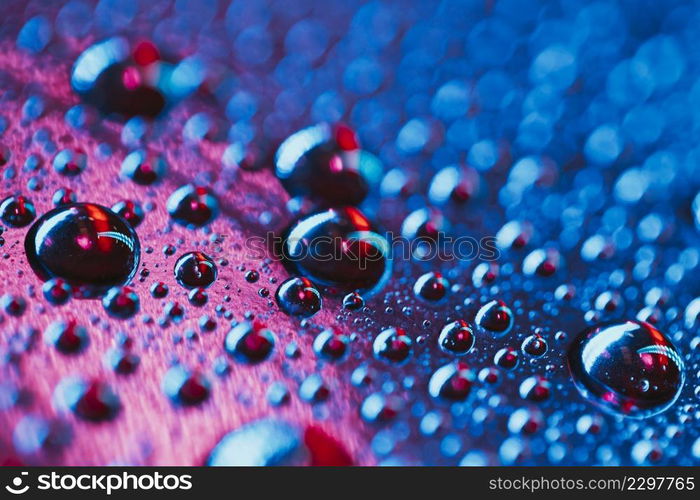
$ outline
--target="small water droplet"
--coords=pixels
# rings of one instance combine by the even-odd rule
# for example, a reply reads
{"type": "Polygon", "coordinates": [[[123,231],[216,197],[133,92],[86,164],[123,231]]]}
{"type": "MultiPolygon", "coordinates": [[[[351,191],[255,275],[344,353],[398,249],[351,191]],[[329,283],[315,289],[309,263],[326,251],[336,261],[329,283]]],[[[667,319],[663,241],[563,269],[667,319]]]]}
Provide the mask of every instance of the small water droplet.
{"type": "Polygon", "coordinates": [[[408,337],[403,329],[399,328],[388,328],[380,333],[375,339],[373,343],[373,351],[376,358],[393,363],[402,363],[406,361],[412,353],[412,340],[408,337]]]}
{"type": "Polygon", "coordinates": [[[180,257],[177,261],[174,267],[174,274],[179,284],[186,288],[209,287],[216,280],[218,273],[217,268],[213,260],[208,256],[201,252],[188,252],[180,257]]]}
{"type": "Polygon", "coordinates": [[[269,330],[261,326],[255,325],[249,322],[241,322],[229,331],[225,338],[224,345],[226,352],[237,360],[241,362],[253,364],[261,362],[268,358],[273,351],[276,341],[274,334],[269,330]]]}
{"type": "Polygon", "coordinates": [[[277,303],[281,310],[289,315],[307,318],[312,316],[318,312],[322,306],[322,299],[320,294],[311,281],[306,278],[300,277],[293,277],[283,282],[279,287],[276,293],[276,297],[277,303]]]}
{"type": "Polygon", "coordinates": [[[495,335],[504,335],[509,332],[513,325],[514,321],[513,313],[510,309],[503,301],[497,300],[492,300],[480,308],[475,317],[475,322],[478,326],[495,335]]]}
{"type": "Polygon", "coordinates": [[[457,320],[447,324],[443,328],[438,338],[438,344],[444,352],[458,356],[462,356],[468,353],[474,345],[475,338],[473,330],[470,324],[464,320],[457,320]]]}

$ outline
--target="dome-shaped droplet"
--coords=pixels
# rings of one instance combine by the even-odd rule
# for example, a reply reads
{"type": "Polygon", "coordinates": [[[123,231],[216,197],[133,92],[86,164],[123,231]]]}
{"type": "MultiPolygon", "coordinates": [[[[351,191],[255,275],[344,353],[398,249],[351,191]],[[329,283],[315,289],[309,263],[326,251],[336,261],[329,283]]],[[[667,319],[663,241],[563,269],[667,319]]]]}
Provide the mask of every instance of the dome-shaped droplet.
{"type": "Polygon", "coordinates": [[[512,328],[514,320],[513,314],[509,307],[503,302],[499,300],[492,300],[480,308],[475,317],[475,323],[481,328],[495,335],[504,335],[512,328]]]}
{"type": "Polygon", "coordinates": [[[133,228],[122,218],[106,208],[95,204],[85,203],[78,203],[59,207],[48,212],[39,218],[28,231],[25,240],[25,251],[31,267],[41,279],[46,280],[56,277],[63,279],[85,296],[100,295],[113,286],[119,286],[128,282],[136,272],[140,256],[140,247],[138,238],[133,228]]]}
{"type": "Polygon", "coordinates": [[[205,288],[213,284],[217,277],[218,273],[216,265],[210,257],[201,252],[188,252],[180,257],[177,261],[174,267],[174,274],[179,284],[186,288],[205,288]]]}
{"type": "Polygon", "coordinates": [[[281,284],[276,293],[276,297],[277,303],[281,310],[288,315],[307,318],[312,316],[318,312],[322,306],[322,299],[320,294],[311,281],[306,278],[300,277],[294,277],[287,280],[281,284]]]}
{"type": "Polygon", "coordinates": [[[307,460],[302,437],[297,429],[284,421],[269,419],[265,419],[252,422],[226,434],[216,445],[207,459],[207,466],[257,466],[300,465],[305,464],[307,460]]]}
{"type": "Polygon", "coordinates": [[[432,272],[428,272],[419,277],[415,283],[413,288],[415,296],[428,302],[437,303],[443,300],[447,295],[450,288],[450,284],[446,278],[445,279],[441,273],[432,272]]]}
{"type": "Polygon", "coordinates": [[[111,317],[122,319],[127,319],[132,317],[140,310],[140,301],[138,296],[135,291],[128,287],[114,287],[109,289],[102,299],[102,303],[105,310],[111,317]]]}
{"type": "Polygon", "coordinates": [[[347,355],[349,351],[349,340],[347,336],[337,333],[330,329],[328,329],[319,333],[314,340],[313,347],[314,351],[319,358],[321,358],[332,361],[338,361],[344,359],[347,355]]]}
{"type": "Polygon", "coordinates": [[[42,287],[42,291],[45,299],[53,305],[63,305],[71,298],[73,291],[71,286],[64,280],[60,278],[54,278],[45,282],[42,287]]]}
{"type": "Polygon", "coordinates": [[[626,321],[595,326],[585,330],[573,341],[568,353],[568,361],[574,382],[580,393],[593,402],[614,413],[632,417],[643,418],[659,413],[669,408],[677,399],[685,379],[683,360],[673,343],[657,329],[646,323],[635,321],[626,321]]]}
{"type": "Polygon", "coordinates": [[[171,218],[177,223],[186,226],[200,227],[210,223],[216,218],[219,212],[219,203],[217,198],[211,190],[202,186],[184,185],[172,193],[168,199],[166,205],[167,210],[171,218]]]}
{"type": "Polygon", "coordinates": [[[543,355],[547,352],[548,346],[546,340],[540,335],[535,334],[529,336],[524,339],[521,348],[523,352],[531,356],[538,357],[543,355]]]}
{"type": "Polygon", "coordinates": [[[303,218],[291,227],[283,244],[282,252],[289,267],[297,274],[306,276],[317,284],[341,291],[357,290],[368,293],[373,293],[383,286],[391,271],[391,261],[389,257],[387,240],[374,231],[368,219],[357,208],[345,207],[331,209],[303,218]]]}
{"type": "Polygon", "coordinates": [[[376,358],[393,363],[402,363],[406,361],[412,353],[412,342],[411,338],[407,336],[404,330],[399,328],[388,328],[380,333],[375,339],[373,343],[373,351],[376,358]]]}
{"type": "Polygon", "coordinates": [[[0,221],[10,227],[24,227],[33,221],[36,215],[36,210],[34,205],[31,200],[23,196],[11,196],[4,199],[0,204],[0,221]]]}
{"type": "Polygon", "coordinates": [[[464,320],[457,320],[447,324],[443,328],[438,338],[438,345],[444,352],[458,356],[462,356],[468,353],[473,347],[475,338],[473,330],[470,324],[464,320]]]}
{"type": "Polygon", "coordinates": [[[118,115],[124,117],[140,116],[154,117],[161,113],[166,104],[165,94],[158,86],[163,74],[158,69],[160,57],[155,46],[148,42],[142,42],[132,48],[126,38],[114,37],[97,43],[87,48],[77,59],[71,74],[71,85],[74,91],[105,115],[118,115]]]}
{"type": "Polygon", "coordinates": [[[44,332],[44,340],[48,345],[52,345],[60,352],[66,354],[75,354],[79,353],[85,349],[89,343],[89,338],[86,328],[78,324],[73,320],[68,321],[55,321],[48,326],[44,332]]]}
{"type": "Polygon", "coordinates": [[[87,380],[77,376],[70,376],[61,380],[56,387],[53,396],[53,404],[57,409],[71,411],[81,419],[98,422],[113,419],[118,413],[121,407],[119,398],[109,385],[99,380],[87,380]]]}
{"type": "Polygon", "coordinates": [[[113,205],[110,210],[119,215],[129,222],[133,228],[136,228],[143,220],[145,214],[143,209],[139,203],[129,200],[122,200],[113,205]]]}
{"type": "Polygon", "coordinates": [[[53,167],[55,171],[61,175],[68,177],[73,177],[78,175],[84,171],[87,166],[87,155],[81,150],[65,149],[58,152],[53,159],[53,167]]]}
{"type": "Polygon", "coordinates": [[[321,124],[298,131],[283,142],[275,155],[275,171],[285,187],[293,196],[305,195],[320,201],[327,205],[357,205],[367,196],[371,184],[377,181],[382,172],[382,166],[378,159],[369,153],[360,149],[357,139],[353,131],[342,125],[331,127],[325,124],[321,124]]]}
{"type": "Polygon", "coordinates": [[[519,361],[518,351],[511,347],[506,347],[497,351],[494,357],[494,363],[501,368],[509,370],[514,369],[518,365],[519,361]]]}
{"type": "Polygon", "coordinates": [[[275,343],[275,336],[271,331],[261,326],[248,322],[241,322],[228,332],[225,338],[224,345],[226,352],[240,362],[255,364],[261,362],[268,358],[274,349],[275,343]]]}
{"type": "Polygon", "coordinates": [[[537,249],[526,256],[523,262],[523,273],[528,276],[538,275],[544,277],[549,277],[556,273],[561,266],[561,256],[558,250],[552,247],[543,249],[537,249]]]}
{"type": "Polygon", "coordinates": [[[343,298],[343,308],[350,311],[355,311],[361,309],[365,304],[363,297],[357,292],[351,292],[343,298]]]}
{"type": "Polygon", "coordinates": [[[210,382],[200,373],[196,372],[192,372],[179,365],[175,365],[166,372],[162,384],[163,391],[166,395],[174,404],[184,406],[193,406],[199,404],[208,398],[210,393],[210,382]]]}
{"type": "Polygon", "coordinates": [[[164,176],[167,170],[167,163],[162,156],[150,155],[145,150],[137,150],[128,154],[122,163],[121,168],[121,175],[140,185],[151,185],[160,181],[164,176]]]}
{"type": "Polygon", "coordinates": [[[472,371],[465,364],[458,362],[452,362],[437,369],[430,378],[428,385],[428,389],[431,396],[438,399],[442,399],[450,401],[462,401],[466,399],[470,393],[474,383],[475,377],[472,371]]]}

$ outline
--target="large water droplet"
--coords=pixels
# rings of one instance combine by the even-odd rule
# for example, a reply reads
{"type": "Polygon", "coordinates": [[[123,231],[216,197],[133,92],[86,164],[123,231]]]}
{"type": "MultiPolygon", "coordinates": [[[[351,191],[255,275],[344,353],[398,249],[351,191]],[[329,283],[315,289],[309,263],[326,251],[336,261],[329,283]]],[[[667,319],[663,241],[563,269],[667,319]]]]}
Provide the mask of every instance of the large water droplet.
{"type": "Polygon", "coordinates": [[[46,280],[56,277],[63,279],[72,286],[79,289],[80,294],[84,296],[92,296],[104,293],[107,289],[127,283],[135,273],[139,262],[140,248],[138,237],[130,224],[107,208],[95,204],[85,203],[77,203],[56,208],[46,213],[35,222],[28,232],[25,239],[25,250],[29,263],[34,271],[41,279],[46,280]]]}
{"type": "Polygon", "coordinates": [[[368,219],[357,208],[346,207],[330,209],[304,218],[291,227],[284,242],[282,252],[290,268],[298,274],[306,276],[317,284],[343,291],[360,290],[370,294],[376,292],[386,281],[391,271],[391,262],[386,239],[374,231],[368,219]]]}
{"type": "Polygon", "coordinates": [[[575,339],[569,350],[568,361],[575,385],[585,397],[609,411],[631,417],[642,418],[657,414],[669,408],[676,400],[684,382],[684,363],[676,348],[668,338],[649,324],[636,321],[626,321],[619,323],[611,323],[588,328],[575,339]]]}

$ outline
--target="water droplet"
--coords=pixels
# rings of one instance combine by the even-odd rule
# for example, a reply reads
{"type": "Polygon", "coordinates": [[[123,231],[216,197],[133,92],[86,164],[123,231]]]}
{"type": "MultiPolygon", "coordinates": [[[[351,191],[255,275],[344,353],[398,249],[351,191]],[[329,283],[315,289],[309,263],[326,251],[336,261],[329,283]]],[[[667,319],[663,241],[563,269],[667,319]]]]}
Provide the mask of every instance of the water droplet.
{"type": "Polygon", "coordinates": [[[214,448],[207,459],[207,466],[262,466],[301,465],[306,462],[306,456],[300,434],[296,428],[283,421],[272,419],[262,419],[245,425],[225,435],[214,448]]]}
{"type": "Polygon", "coordinates": [[[177,261],[174,267],[174,274],[179,284],[186,288],[205,288],[213,284],[217,277],[218,273],[217,268],[213,260],[208,256],[201,252],[188,252],[180,257],[177,261]]]}
{"type": "Polygon", "coordinates": [[[328,329],[319,333],[314,340],[313,345],[314,351],[318,357],[331,361],[339,361],[345,358],[349,352],[349,340],[347,336],[335,333],[333,330],[328,329]]]}
{"type": "Polygon", "coordinates": [[[4,294],[0,299],[0,307],[7,315],[15,317],[19,317],[23,315],[25,311],[27,306],[27,302],[23,297],[16,295],[8,294],[4,294]]]}
{"type": "Polygon", "coordinates": [[[102,303],[105,310],[111,317],[122,319],[127,319],[132,317],[140,310],[140,301],[138,296],[135,291],[128,287],[114,287],[109,289],[102,299],[102,303]]]}
{"type": "Polygon", "coordinates": [[[312,404],[324,402],[330,397],[330,390],[320,374],[313,373],[303,380],[299,388],[299,396],[302,400],[312,404]]]}
{"type": "Polygon", "coordinates": [[[135,273],[139,262],[140,252],[139,240],[133,229],[125,220],[108,209],[98,205],[86,203],[77,203],[56,208],[41,216],[32,226],[26,236],[25,249],[28,260],[33,270],[41,279],[46,280],[56,277],[63,279],[72,286],[79,289],[81,295],[90,296],[102,294],[109,288],[127,283],[135,273]]]}
{"type": "Polygon", "coordinates": [[[471,369],[463,363],[458,362],[454,362],[445,365],[437,369],[430,378],[428,385],[428,391],[433,398],[442,399],[449,401],[464,401],[469,395],[472,389],[475,378],[471,369]]]}
{"type": "Polygon", "coordinates": [[[380,393],[374,393],[365,398],[360,409],[360,414],[365,421],[372,423],[385,423],[391,421],[400,413],[404,406],[402,400],[397,397],[380,393]]]}
{"type": "Polygon", "coordinates": [[[299,277],[294,277],[287,280],[281,284],[276,293],[276,297],[277,303],[281,310],[289,315],[307,318],[312,316],[318,312],[322,306],[322,299],[319,292],[307,278],[299,277]]]}
{"type": "Polygon", "coordinates": [[[549,398],[551,390],[551,383],[545,378],[538,375],[534,375],[525,379],[519,386],[519,391],[521,398],[535,402],[539,402],[549,398]]]}
{"type": "Polygon", "coordinates": [[[436,303],[442,301],[448,294],[450,287],[449,282],[443,277],[441,273],[432,272],[428,272],[419,277],[415,283],[413,289],[415,295],[420,298],[426,301],[436,303]]]}
{"type": "Polygon", "coordinates": [[[474,345],[475,338],[473,330],[470,324],[464,320],[457,320],[453,322],[446,324],[441,331],[438,340],[438,344],[444,352],[458,356],[462,356],[468,353],[474,345]]]}
{"type": "Polygon", "coordinates": [[[113,212],[119,215],[129,222],[134,229],[142,222],[145,215],[143,209],[139,203],[129,200],[123,200],[115,204],[110,208],[113,212]]]}
{"type": "Polygon", "coordinates": [[[197,372],[192,372],[179,365],[176,365],[169,369],[164,376],[162,383],[162,387],[163,391],[166,395],[174,404],[184,406],[192,406],[200,404],[208,398],[210,393],[210,383],[203,375],[197,372]]]}
{"type": "Polygon", "coordinates": [[[77,202],[77,197],[76,193],[72,190],[68,188],[58,188],[54,193],[52,198],[52,202],[55,207],[72,204],[77,202]]]}
{"type": "Polygon", "coordinates": [[[361,295],[357,292],[351,292],[343,298],[343,308],[350,311],[355,311],[361,309],[365,304],[364,300],[361,295]]]}
{"type": "Polygon", "coordinates": [[[254,270],[250,270],[245,274],[245,278],[248,283],[254,283],[258,281],[260,276],[258,272],[254,270]]]}
{"type": "Polygon", "coordinates": [[[596,326],[586,329],[573,341],[568,354],[568,361],[576,388],[589,400],[614,413],[637,418],[645,418],[668,409],[677,399],[685,379],[683,360],[672,342],[657,329],[646,323],[635,321],[626,321],[596,326]],[[641,380],[647,380],[650,386],[645,390],[641,380]]]}
{"type": "Polygon", "coordinates": [[[546,341],[542,336],[534,334],[529,336],[524,339],[521,348],[523,352],[531,356],[539,357],[545,354],[548,348],[546,341]]]}
{"type": "Polygon", "coordinates": [[[505,369],[510,370],[514,369],[518,364],[519,360],[518,351],[511,347],[506,347],[501,349],[495,354],[494,359],[494,363],[498,366],[505,369]]]}
{"type": "Polygon", "coordinates": [[[325,124],[320,124],[297,132],[284,141],[277,152],[275,158],[276,173],[292,196],[309,196],[322,201],[328,205],[358,205],[368,194],[371,180],[376,180],[381,173],[382,167],[378,159],[372,155],[359,149],[358,141],[353,131],[342,125],[333,128],[325,124]]]}
{"type": "Polygon", "coordinates": [[[163,157],[159,155],[149,155],[145,150],[137,150],[128,154],[121,165],[121,175],[140,185],[151,185],[157,183],[164,177],[167,170],[167,163],[163,157]]]}
{"type": "Polygon", "coordinates": [[[53,167],[55,171],[61,175],[69,177],[73,177],[78,175],[84,171],[87,165],[87,156],[82,150],[64,149],[57,153],[53,160],[53,167]]]}
{"type": "Polygon", "coordinates": [[[229,331],[225,338],[224,345],[226,352],[237,360],[241,362],[253,364],[261,362],[268,358],[272,352],[276,342],[274,334],[269,330],[261,326],[255,325],[249,322],[241,322],[229,331]]]}
{"type": "Polygon", "coordinates": [[[283,247],[283,255],[290,268],[297,274],[306,276],[315,283],[340,290],[356,290],[369,293],[375,292],[384,285],[391,271],[387,240],[373,230],[369,221],[357,208],[345,207],[325,211],[300,219],[288,232],[283,247]]]}
{"type": "Polygon", "coordinates": [[[167,284],[163,282],[155,282],[150,288],[151,295],[155,298],[163,298],[167,296],[169,291],[169,288],[167,284]]]}
{"type": "Polygon", "coordinates": [[[190,225],[197,227],[205,226],[214,220],[218,216],[219,210],[219,203],[217,198],[212,191],[203,186],[185,185],[173,192],[167,201],[166,206],[168,212],[171,218],[177,223],[186,226],[190,225]]]}
{"type": "Polygon", "coordinates": [[[105,355],[104,361],[106,366],[111,369],[116,373],[122,375],[134,373],[140,363],[140,357],[125,348],[112,348],[105,355]]]}
{"type": "Polygon", "coordinates": [[[132,49],[126,39],[119,37],[114,37],[89,46],[76,60],[71,76],[71,86],[75,92],[105,115],[119,115],[125,117],[140,115],[153,118],[162,112],[166,104],[166,98],[157,85],[159,71],[155,71],[160,61],[159,53],[150,42],[143,42],[132,49]],[[153,49],[146,51],[139,48],[147,46],[153,49]],[[142,57],[147,52],[152,55],[142,57]]]}
{"type": "Polygon", "coordinates": [[[60,278],[54,278],[45,282],[42,287],[42,291],[44,296],[47,301],[54,305],[62,305],[68,302],[72,295],[72,287],[64,280],[60,278]]]}
{"type": "Polygon", "coordinates": [[[206,291],[202,288],[193,288],[188,294],[189,302],[193,305],[197,307],[201,307],[205,305],[208,301],[208,295],[206,291]]]}
{"type": "Polygon", "coordinates": [[[513,313],[510,309],[503,301],[497,300],[492,300],[480,308],[475,317],[475,322],[478,326],[495,335],[504,335],[509,332],[513,325],[514,321],[513,313]]]}
{"type": "Polygon", "coordinates": [[[53,396],[54,406],[59,410],[65,410],[72,411],[77,416],[82,419],[95,422],[111,420],[117,415],[121,407],[119,398],[107,384],[98,380],[87,380],[77,376],[70,376],[61,380],[55,388],[53,396]]]}
{"type": "Polygon", "coordinates": [[[52,345],[60,352],[64,354],[76,354],[81,352],[89,345],[89,338],[86,328],[79,325],[73,320],[68,321],[56,321],[50,324],[44,332],[44,340],[48,345],[52,345]]]}
{"type": "Polygon", "coordinates": [[[32,201],[23,196],[11,196],[4,199],[0,204],[0,220],[9,227],[24,227],[33,221],[36,215],[36,210],[32,201]]]}
{"type": "Polygon", "coordinates": [[[535,250],[526,256],[523,262],[523,273],[528,276],[538,275],[544,277],[549,277],[556,273],[561,264],[561,257],[559,251],[554,248],[547,248],[545,249],[539,249],[535,250]]]}
{"type": "Polygon", "coordinates": [[[403,329],[397,328],[388,328],[380,333],[375,339],[373,343],[373,351],[376,358],[381,360],[388,361],[392,363],[403,363],[408,359],[412,352],[412,340],[408,337],[403,329]]]}

